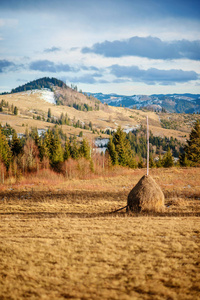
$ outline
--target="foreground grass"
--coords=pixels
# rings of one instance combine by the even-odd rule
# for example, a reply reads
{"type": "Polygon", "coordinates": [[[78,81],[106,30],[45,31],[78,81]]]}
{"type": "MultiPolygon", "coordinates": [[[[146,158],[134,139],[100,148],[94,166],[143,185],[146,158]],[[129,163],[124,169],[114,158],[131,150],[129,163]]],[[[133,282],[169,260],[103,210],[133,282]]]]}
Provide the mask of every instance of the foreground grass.
{"type": "Polygon", "coordinates": [[[53,187],[45,186],[43,182],[31,185],[19,183],[8,187],[0,192],[0,299],[198,299],[200,291],[200,260],[199,256],[200,234],[200,169],[195,169],[172,170],[152,170],[152,175],[161,186],[166,196],[166,210],[163,214],[151,215],[128,215],[124,212],[113,214],[107,213],[126,204],[127,194],[145,171],[139,170],[116,177],[94,179],[86,181],[73,180],[65,182],[59,181],[53,187]]]}

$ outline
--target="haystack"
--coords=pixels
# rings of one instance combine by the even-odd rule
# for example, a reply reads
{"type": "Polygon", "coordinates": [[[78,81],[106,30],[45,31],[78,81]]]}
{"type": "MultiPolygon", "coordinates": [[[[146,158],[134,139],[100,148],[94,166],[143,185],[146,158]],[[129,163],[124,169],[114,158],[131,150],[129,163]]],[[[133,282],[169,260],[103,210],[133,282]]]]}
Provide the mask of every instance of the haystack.
{"type": "Polygon", "coordinates": [[[155,181],[150,175],[144,175],[130,192],[128,196],[127,203],[127,211],[139,212],[142,211],[150,211],[159,212],[164,210],[164,195],[161,189],[155,181]]]}

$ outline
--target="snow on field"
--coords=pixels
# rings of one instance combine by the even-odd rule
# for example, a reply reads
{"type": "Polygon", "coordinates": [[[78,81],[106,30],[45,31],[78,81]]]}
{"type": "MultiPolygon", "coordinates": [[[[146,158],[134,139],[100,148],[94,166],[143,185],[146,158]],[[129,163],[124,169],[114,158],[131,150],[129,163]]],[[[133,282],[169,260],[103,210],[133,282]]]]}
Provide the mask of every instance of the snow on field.
{"type": "Polygon", "coordinates": [[[105,155],[106,148],[107,150],[107,145],[109,141],[109,139],[107,138],[98,138],[95,140],[95,144],[96,148],[92,149],[96,152],[100,152],[99,153],[103,152],[105,155]]]}
{"type": "Polygon", "coordinates": [[[129,133],[130,131],[134,131],[140,127],[139,123],[138,125],[137,125],[133,127],[129,127],[125,129],[122,130],[126,133],[129,133]]]}
{"type": "Polygon", "coordinates": [[[54,92],[53,92],[49,90],[41,90],[41,98],[46,101],[53,104],[57,104],[56,103],[54,95],[54,92]]]}
{"type": "Polygon", "coordinates": [[[37,89],[35,90],[27,91],[22,94],[29,94],[27,95],[34,94],[39,94],[41,98],[42,99],[46,101],[47,102],[54,104],[56,104],[55,98],[54,96],[54,92],[50,91],[52,90],[46,89],[40,89],[42,90],[37,89]]]}
{"type": "Polygon", "coordinates": [[[45,129],[38,129],[38,133],[39,137],[43,135],[47,130],[45,129]]]}
{"type": "Polygon", "coordinates": [[[99,138],[101,139],[96,139],[95,142],[95,146],[98,147],[104,147],[108,144],[109,140],[108,138],[103,138],[105,139],[99,138]]]}

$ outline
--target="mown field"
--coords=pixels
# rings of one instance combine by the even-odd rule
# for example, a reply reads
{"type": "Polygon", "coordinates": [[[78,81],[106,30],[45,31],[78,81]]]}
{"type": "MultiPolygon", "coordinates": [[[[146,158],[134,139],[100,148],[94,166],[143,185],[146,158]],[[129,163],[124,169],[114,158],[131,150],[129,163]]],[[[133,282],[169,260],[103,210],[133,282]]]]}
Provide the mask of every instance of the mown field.
{"type": "Polygon", "coordinates": [[[161,187],[165,195],[166,212],[158,214],[151,214],[127,215],[123,210],[116,213],[109,213],[115,209],[125,206],[128,193],[137,182],[144,174],[146,170],[125,170],[121,174],[87,180],[66,180],[51,173],[42,173],[35,177],[22,178],[17,181],[6,181],[0,188],[0,299],[178,299],[199,299],[200,291],[200,258],[199,254],[200,238],[200,168],[180,169],[157,169],[149,171],[152,176],[161,187]]]}

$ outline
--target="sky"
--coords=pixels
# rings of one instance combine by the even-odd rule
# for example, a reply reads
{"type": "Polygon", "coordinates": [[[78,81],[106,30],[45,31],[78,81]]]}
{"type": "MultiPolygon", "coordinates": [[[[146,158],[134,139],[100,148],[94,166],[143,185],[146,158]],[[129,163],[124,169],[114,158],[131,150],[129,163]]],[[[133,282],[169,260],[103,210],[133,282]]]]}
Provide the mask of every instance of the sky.
{"type": "Polygon", "coordinates": [[[146,94],[189,93],[200,94],[200,0],[192,0],[112,0],[0,0],[0,92],[9,92],[13,88],[39,78],[46,77],[55,77],[62,80],[68,85],[77,85],[78,89],[85,92],[102,93],[113,93],[127,95],[146,94]]]}

